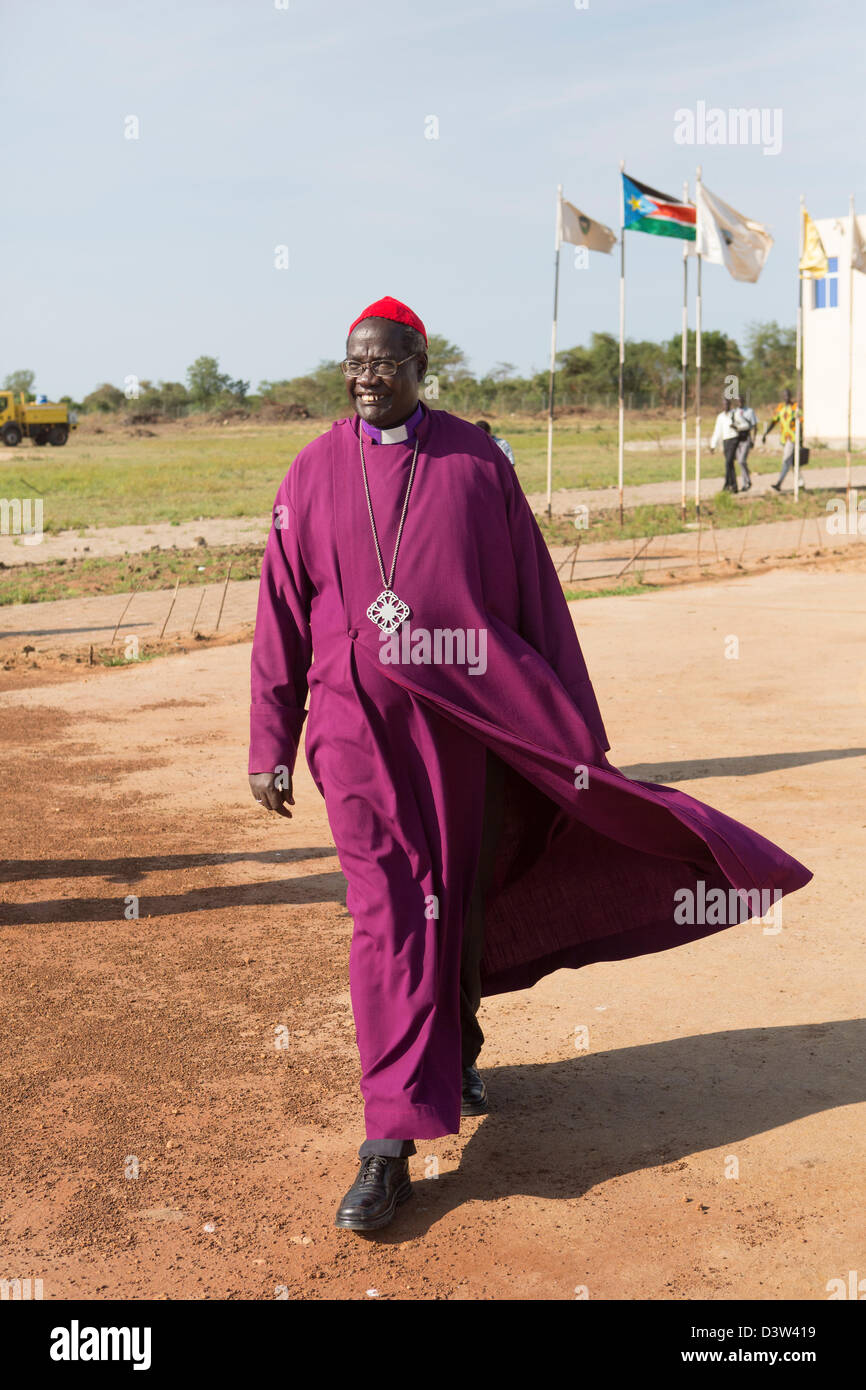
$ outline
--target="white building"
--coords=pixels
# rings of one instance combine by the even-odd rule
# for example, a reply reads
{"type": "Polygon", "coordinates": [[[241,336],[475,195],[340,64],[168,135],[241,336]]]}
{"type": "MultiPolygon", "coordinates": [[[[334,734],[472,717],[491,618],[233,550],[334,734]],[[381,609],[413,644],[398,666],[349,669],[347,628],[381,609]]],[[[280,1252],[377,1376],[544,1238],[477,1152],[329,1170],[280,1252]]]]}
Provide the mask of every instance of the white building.
{"type": "MultiPolygon", "coordinates": [[[[823,442],[833,447],[845,447],[847,436],[849,337],[849,321],[853,331],[852,443],[858,447],[866,447],[866,274],[856,271],[849,277],[850,249],[850,220],[847,214],[835,219],[815,220],[828,258],[828,275],[820,280],[803,280],[803,407],[806,438],[823,442]],[[853,318],[849,319],[849,282],[853,281],[853,318]]],[[[866,238],[866,217],[857,216],[860,235],[866,238]]]]}

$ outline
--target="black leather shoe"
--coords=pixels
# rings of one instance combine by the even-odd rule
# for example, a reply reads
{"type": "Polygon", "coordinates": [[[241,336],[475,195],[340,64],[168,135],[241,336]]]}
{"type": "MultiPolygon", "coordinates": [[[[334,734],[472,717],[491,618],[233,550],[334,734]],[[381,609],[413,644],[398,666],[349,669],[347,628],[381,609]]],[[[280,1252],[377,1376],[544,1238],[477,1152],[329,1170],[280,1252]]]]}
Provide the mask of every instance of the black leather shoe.
{"type": "Polygon", "coordinates": [[[354,1183],[342,1200],[334,1221],[337,1227],[360,1231],[376,1230],[388,1224],[394,1217],[397,1207],[411,1196],[411,1183],[408,1170],[408,1159],[374,1154],[363,1158],[354,1183]]]}
{"type": "Polygon", "coordinates": [[[473,1116],[488,1113],[488,1101],[487,1088],[475,1065],[463,1068],[462,1079],[462,1093],[461,1116],[473,1116]]]}

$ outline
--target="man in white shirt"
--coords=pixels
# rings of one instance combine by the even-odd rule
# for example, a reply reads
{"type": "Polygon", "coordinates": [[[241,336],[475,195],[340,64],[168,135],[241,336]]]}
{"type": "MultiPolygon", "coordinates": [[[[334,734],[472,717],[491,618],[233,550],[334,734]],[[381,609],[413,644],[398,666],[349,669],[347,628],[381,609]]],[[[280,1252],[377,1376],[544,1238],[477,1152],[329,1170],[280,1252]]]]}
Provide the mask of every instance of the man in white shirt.
{"type": "Polygon", "coordinates": [[[725,480],[722,491],[738,492],[735,469],[735,458],[739,444],[740,429],[736,422],[737,410],[734,402],[730,402],[717,416],[713,433],[710,443],[710,449],[713,453],[720,442],[723,446],[725,465],[725,480]]]}
{"type": "Polygon", "coordinates": [[[758,425],[757,418],[753,409],[745,405],[742,397],[738,397],[736,404],[735,421],[739,429],[739,441],[736,453],[736,460],[740,467],[742,483],[741,491],[746,493],[751,487],[751,479],[747,461],[749,453],[753,447],[758,425]]]}

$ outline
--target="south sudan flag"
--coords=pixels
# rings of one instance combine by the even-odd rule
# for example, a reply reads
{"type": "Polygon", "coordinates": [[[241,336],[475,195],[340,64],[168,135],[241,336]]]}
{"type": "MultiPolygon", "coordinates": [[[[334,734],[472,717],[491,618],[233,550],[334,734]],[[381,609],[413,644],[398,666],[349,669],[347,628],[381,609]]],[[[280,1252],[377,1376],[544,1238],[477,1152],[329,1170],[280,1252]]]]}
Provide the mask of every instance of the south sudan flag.
{"type": "Polygon", "coordinates": [[[657,235],[694,241],[696,236],[696,209],[694,205],[677,200],[631,178],[623,173],[624,227],[657,235]]]}

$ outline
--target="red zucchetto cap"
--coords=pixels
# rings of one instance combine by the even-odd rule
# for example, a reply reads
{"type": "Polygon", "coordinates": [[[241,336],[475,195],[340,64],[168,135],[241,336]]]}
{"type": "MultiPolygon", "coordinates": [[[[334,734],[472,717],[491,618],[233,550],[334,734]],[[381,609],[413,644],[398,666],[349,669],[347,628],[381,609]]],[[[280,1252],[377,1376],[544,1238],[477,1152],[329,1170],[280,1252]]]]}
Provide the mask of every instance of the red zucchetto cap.
{"type": "Polygon", "coordinates": [[[413,328],[419,332],[427,343],[427,334],[424,324],[416,314],[405,304],[389,296],[385,296],[367,307],[355,320],[350,326],[349,336],[359,323],[368,318],[381,318],[404,324],[413,328]]]}

